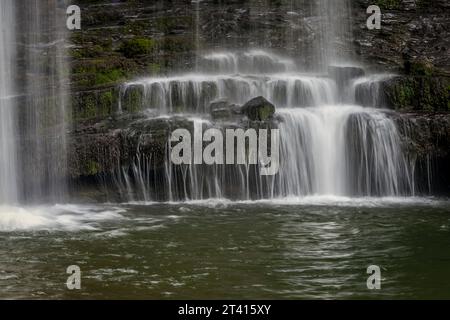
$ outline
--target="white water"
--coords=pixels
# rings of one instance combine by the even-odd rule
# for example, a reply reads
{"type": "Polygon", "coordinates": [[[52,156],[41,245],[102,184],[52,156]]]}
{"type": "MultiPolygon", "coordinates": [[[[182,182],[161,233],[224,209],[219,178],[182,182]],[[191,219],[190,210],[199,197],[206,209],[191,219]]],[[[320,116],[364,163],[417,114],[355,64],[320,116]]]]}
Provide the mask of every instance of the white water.
{"type": "Polygon", "coordinates": [[[16,156],[15,142],[16,130],[14,113],[15,105],[12,97],[15,91],[13,79],[14,70],[13,67],[13,60],[15,52],[14,39],[15,39],[14,26],[14,9],[13,4],[14,0],[2,0],[0,10],[0,204],[5,203],[15,203],[17,199],[16,156]]]}
{"type": "Polygon", "coordinates": [[[278,106],[306,106],[330,103],[336,100],[337,93],[335,83],[331,80],[321,76],[295,73],[296,68],[293,61],[261,50],[254,50],[247,52],[234,53],[230,52],[211,53],[202,57],[201,72],[189,74],[157,78],[146,78],[123,84],[120,96],[125,97],[128,90],[135,89],[141,90],[143,94],[143,108],[152,109],[162,114],[181,113],[193,113],[202,114],[208,112],[208,107],[212,101],[224,98],[236,104],[242,104],[248,101],[249,97],[263,96],[272,101],[278,106]]]}
{"type": "Polygon", "coordinates": [[[132,170],[120,168],[121,179],[128,182],[123,194],[133,195],[130,199],[161,200],[161,193],[165,195],[162,200],[199,200],[211,198],[227,198],[237,200],[276,199],[282,197],[332,196],[336,197],[393,196],[410,196],[415,194],[414,171],[414,162],[403,153],[399,134],[394,122],[383,111],[364,107],[385,108],[378,85],[386,76],[360,76],[365,72],[357,72],[358,76],[352,75],[353,71],[363,71],[359,68],[339,69],[346,67],[354,67],[351,44],[352,36],[350,21],[351,12],[349,0],[317,0],[314,7],[320,21],[314,63],[317,74],[302,74],[298,65],[292,60],[258,48],[238,52],[218,51],[203,55],[197,62],[196,73],[158,78],[141,79],[124,85],[122,91],[138,87],[143,93],[143,108],[155,110],[161,114],[196,114],[200,117],[208,118],[208,107],[213,100],[224,99],[236,104],[242,104],[257,96],[263,96],[276,105],[278,116],[282,119],[279,125],[281,137],[281,163],[279,175],[272,177],[259,177],[254,166],[214,167],[198,166],[174,167],[166,160],[165,174],[161,176],[152,171],[151,157],[137,158],[132,170]],[[333,69],[341,74],[320,75],[332,64],[338,67],[333,69]],[[152,186],[150,181],[159,181],[159,186],[152,186]],[[147,177],[148,183],[142,183],[142,176],[147,177]],[[341,102],[349,102],[354,104],[346,105],[341,102]]]}
{"type": "Polygon", "coordinates": [[[279,194],[286,196],[311,195],[364,196],[412,195],[414,191],[412,169],[406,158],[400,150],[400,142],[397,130],[392,120],[388,119],[382,111],[349,105],[330,105],[313,108],[282,109],[280,113],[284,120],[280,127],[282,134],[282,155],[283,163],[281,167],[279,183],[279,194]]]}
{"type": "Polygon", "coordinates": [[[252,75],[244,74],[228,75],[192,74],[160,78],[144,79],[128,83],[122,88],[122,95],[125,95],[127,90],[138,87],[143,91],[143,107],[155,110],[162,114],[179,113],[195,113],[199,114],[206,113],[211,102],[220,99],[225,99],[237,104],[242,104],[248,101],[249,97],[264,96],[278,106],[282,107],[289,106],[309,106],[333,103],[336,99],[337,93],[335,83],[330,79],[312,75],[288,73],[278,73],[265,75],[252,75]]]}
{"type": "Polygon", "coordinates": [[[38,0],[5,0],[0,2],[1,31],[0,38],[0,204],[35,203],[60,200],[65,195],[66,155],[66,133],[65,114],[67,91],[64,74],[67,69],[64,59],[64,42],[66,30],[65,23],[65,11],[63,7],[59,8],[55,1],[45,2],[38,0]]]}
{"type": "Polygon", "coordinates": [[[7,206],[0,206],[0,232],[27,231],[40,231],[44,230],[51,231],[65,231],[96,230],[99,223],[105,222],[111,220],[116,220],[125,218],[121,214],[126,210],[112,206],[66,205],[54,205],[52,206],[17,207],[7,206]]]}
{"type": "Polygon", "coordinates": [[[318,41],[316,41],[316,55],[318,59],[317,64],[318,68],[325,69],[330,65],[354,65],[354,59],[351,48],[351,41],[353,37],[352,32],[351,5],[349,0],[315,0],[316,10],[321,21],[320,26],[321,29],[318,35],[318,41]]]}
{"type": "Polygon", "coordinates": [[[281,161],[279,174],[273,177],[260,177],[256,166],[205,166],[195,165],[176,167],[166,160],[164,174],[155,173],[151,157],[138,154],[132,168],[119,168],[118,180],[127,182],[125,188],[120,183],[119,188],[128,200],[196,201],[213,198],[240,200],[291,198],[318,196],[340,197],[395,196],[412,196],[415,191],[413,162],[403,153],[400,138],[395,124],[383,111],[364,107],[384,108],[378,84],[379,79],[369,75],[361,77],[363,70],[354,67],[352,56],[351,6],[348,0],[318,0],[312,3],[319,22],[314,45],[315,55],[310,61],[313,66],[298,66],[294,60],[260,49],[250,49],[242,51],[215,51],[201,56],[197,61],[195,73],[157,78],[141,79],[125,84],[122,89],[125,94],[130,88],[141,90],[143,98],[142,109],[150,109],[164,115],[195,114],[200,118],[209,119],[209,103],[218,99],[225,99],[234,104],[242,104],[257,96],[263,96],[277,106],[281,139],[281,161]],[[302,74],[299,70],[315,70],[318,74],[302,74]],[[330,65],[336,65],[331,74],[324,74],[330,65]],[[343,102],[354,104],[346,106],[343,102]]]}
{"type": "Polygon", "coordinates": [[[223,74],[235,74],[239,73],[248,74],[262,74],[282,72],[293,72],[298,68],[293,61],[271,53],[261,50],[254,50],[239,52],[229,52],[225,51],[221,52],[213,52],[205,55],[201,58],[202,63],[201,67],[202,71],[223,74]]]}
{"type": "Polygon", "coordinates": [[[193,200],[165,202],[132,201],[122,204],[126,206],[159,206],[162,204],[166,205],[179,206],[181,211],[189,211],[185,206],[202,207],[206,207],[216,209],[237,206],[252,206],[259,205],[264,207],[305,206],[353,207],[369,208],[376,207],[380,208],[410,206],[436,206],[447,205],[449,201],[428,197],[351,197],[328,195],[311,195],[313,196],[289,197],[284,197],[269,199],[235,201],[222,198],[212,198],[201,200],[193,200]]]}
{"type": "Polygon", "coordinates": [[[376,108],[385,106],[385,98],[381,90],[381,87],[384,81],[386,81],[395,76],[391,74],[375,74],[355,79],[350,83],[349,89],[347,94],[351,100],[351,102],[355,104],[359,104],[366,107],[371,107],[376,108]]]}
{"type": "Polygon", "coordinates": [[[281,137],[281,162],[279,174],[274,177],[259,177],[255,166],[204,166],[196,165],[176,167],[167,158],[164,176],[158,176],[152,169],[151,157],[138,156],[131,169],[121,168],[117,178],[121,192],[129,200],[198,200],[212,198],[227,198],[237,200],[275,199],[281,197],[297,197],[317,195],[357,197],[372,196],[410,196],[415,194],[414,173],[414,163],[403,154],[398,132],[394,123],[383,110],[344,104],[340,101],[375,101],[374,106],[380,107],[379,90],[370,90],[372,82],[379,82],[386,77],[373,76],[345,79],[345,83],[340,83],[341,92],[334,77],[324,75],[320,76],[295,72],[296,68],[287,68],[293,61],[259,50],[248,53],[255,61],[242,67],[238,60],[247,53],[225,53],[209,54],[203,59],[208,61],[209,73],[198,73],[160,78],[141,79],[127,84],[123,88],[139,87],[144,89],[143,108],[150,108],[169,117],[173,114],[198,115],[191,123],[199,121],[208,124],[209,103],[220,98],[238,104],[242,104],[254,97],[262,95],[277,105],[277,114],[281,119],[279,126],[281,137]],[[283,65],[288,72],[275,71],[274,65],[283,65]],[[159,185],[152,185],[152,181],[159,181],[159,185]],[[162,193],[166,197],[157,196],[162,193]]]}
{"type": "MultiPolygon", "coordinates": [[[[144,108],[156,110],[160,115],[195,114],[190,122],[202,122],[208,125],[208,107],[211,101],[223,98],[240,105],[256,96],[262,95],[274,103],[281,118],[282,163],[279,175],[272,178],[263,178],[257,175],[258,169],[251,166],[237,166],[232,168],[196,166],[174,167],[167,160],[162,176],[155,173],[151,155],[137,154],[135,163],[129,168],[118,167],[116,182],[124,200],[149,202],[162,199],[172,201],[186,200],[190,203],[214,203],[218,197],[220,203],[229,203],[229,198],[245,204],[254,199],[262,202],[308,204],[364,203],[368,199],[383,201],[383,197],[414,196],[414,172],[412,163],[403,153],[395,124],[381,111],[362,106],[383,107],[379,97],[378,80],[370,76],[353,80],[343,93],[338,88],[340,84],[322,72],[331,64],[351,64],[346,43],[351,34],[349,26],[339,21],[350,21],[348,0],[325,1],[319,0],[316,9],[324,21],[318,42],[315,66],[316,74],[303,74],[299,72],[305,66],[299,66],[291,59],[266,51],[253,49],[237,52],[212,52],[197,58],[194,74],[142,79],[125,84],[121,90],[121,97],[132,87],[142,88],[144,108]],[[362,105],[342,105],[339,101],[351,101],[362,105]]],[[[56,57],[63,56],[61,41],[66,34],[59,27],[48,42],[45,28],[46,20],[53,28],[58,22],[54,11],[45,17],[46,8],[37,0],[29,0],[28,11],[24,18],[24,32],[29,35],[26,40],[25,69],[28,76],[25,86],[26,98],[25,128],[20,131],[25,138],[25,150],[16,151],[13,100],[8,98],[15,90],[12,82],[14,46],[14,32],[15,1],[1,0],[0,90],[0,231],[55,229],[74,230],[95,228],[96,221],[121,218],[119,211],[62,206],[18,207],[13,205],[19,197],[31,200],[60,197],[66,186],[59,178],[65,174],[65,129],[64,114],[65,104],[62,72],[65,63],[56,57]],[[46,70],[39,62],[43,48],[49,49],[50,54],[44,64],[50,65],[56,72],[46,75],[47,83],[40,77],[46,70]],[[55,120],[44,135],[40,135],[43,119],[37,111],[47,105],[48,118],[55,120]],[[18,173],[17,162],[23,167],[22,174],[18,173]]],[[[196,1],[196,17],[195,46],[200,52],[199,5],[196,1]]]]}
{"type": "Polygon", "coordinates": [[[61,201],[65,197],[66,191],[66,115],[68,88],[66,72],[69,68],[66,62],[65,40],[67,31],[66,24],[66,8],[55,1],[29,0],[18,0],[16,4],[16,12],[21,34],[25,42],[25,48],[19,57],[24,60],[23,67],[19,70],[24,76],[21,90],[24,95],[23,107],[21,117],[23,122],[19,128],[21,136],[21,148],[18,152],[22,167],[20,180],[22,184],[21,197],[23,202],[32,202],[36,203],[61,201]]]}
{"type": "Polygon", "coordinates": [[[0,231],[29,230],[52,228],[76,229],[81,227],[86,218],[87,213],[83,213],[76,209],[72,216],[65,213],[69,209],[56,206],[27,206],[32,203],[40,203],[62,199],[65,193],[66,144],[65,139],[66,128],[65,123],[66,90],[63,73],[68,69],[64,63],[65,16],[65,7],[58,7],[55,1],[45,2],[41,0],[1,0],[0,5],[0,231]]]}

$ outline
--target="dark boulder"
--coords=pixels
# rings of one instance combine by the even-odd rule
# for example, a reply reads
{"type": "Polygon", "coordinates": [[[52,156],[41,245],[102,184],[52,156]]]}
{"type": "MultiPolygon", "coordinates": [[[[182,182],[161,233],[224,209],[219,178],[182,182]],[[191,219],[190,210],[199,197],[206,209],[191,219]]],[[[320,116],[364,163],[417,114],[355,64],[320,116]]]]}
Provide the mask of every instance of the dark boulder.
{"type": "Polygon", "coordinates": [[[242,111],[250,120],[255,121],[266,121],[272,118],[275,113],[275,106],[263,97],[261,96],[253,99],[249,101],[242,107],[242,111]]]}

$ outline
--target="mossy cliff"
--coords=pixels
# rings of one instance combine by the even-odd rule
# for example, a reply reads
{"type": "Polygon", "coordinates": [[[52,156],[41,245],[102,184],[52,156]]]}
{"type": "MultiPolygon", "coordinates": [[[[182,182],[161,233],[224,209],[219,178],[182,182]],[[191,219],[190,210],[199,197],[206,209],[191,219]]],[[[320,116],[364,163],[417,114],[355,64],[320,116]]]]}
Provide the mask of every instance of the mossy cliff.
{"type": "Polygon", "coordinates": [[[389,102],[391,108],[401,111],[406,111],[441,112],[450,112],[450,77],[440,74],[431,64],[421,61],[417,61],[409,63],[405,66],[405,74],[394,78],[388,81],[384,85],[384,90],[389,102]]]}
{"type": "MultiPolygon", "coordinates": [[[[311,49],[318,40],[319,34],[315,31],[317,22],[307,8],[311,7],[313,0],[307,0],[293,5],[291,1],[238,0],[229,2],[206,0],[196,4],[186,0],[158,1],[132,0],[127,1],[81,0],[76,2],[82,8],[82,30],[71,32],[71,46],[72,69],[71,73],[73,120],[102,119],[115,113],[119,107],[119,84],[126,80],[143,76],[162,75],[191,69],[195,66],[197,50],[220,48],[264,47],[294,55],[302,65],[309,65],[315,54],[311,49]]],[[[366,0],[356,0],[352,2],[352,22],[354,39],[339,39],[353,45],[356,59],[382,72],[391,71],[403,76],[388,89],[394,108],[399,110],[448,111],[448,88],[450,69],[449,49],[448,45],[450,22],[448,1],[442,0],[433,1],[381,0],[374,1],[382,8],[382,30],[368,30],[366,26],[366,8],[374,2],[366,0]]],[[[129,107],[129,111],[139,111],[137,104],[129,107]]]]}
{"type": "Polygon", "coordinates": [[[439,77],[398,77],[387,83],[386,92],[391,103],[392,108],[402,111],[444,112],[450,112],[450,83],[449,78],[439,77]]]}
{"type": "Polygon", "coordinates": [[[119,105],[118,97],[120,93],[118,87],[123,81],[137,77],[163,74],[171,70],[185,69],[192,65],[193,45],[194,40],[192,14],[183,8],[187,4],[183,1],[123,1],[111,3],[110,1],[92,1],[85,0],[76,2],[82,9],[82,30],[72,32],[71,37],[72,46],[70,52],[72,63],[71,83],[72,89],[72,116],[75,123],[85,120],[94,119],[100,120],[117,112],[119,105]]]}
{"type": "MultiPolygon", "coordinates": [[[[226,1],[206,0],[196,3],[189,0],[124,0],[118,1],[96,0],[80,0],[76,2],[82,8],[82,30],[71,32],[70,56],[72,61],[71,82],[72,122],[70,168],[71,176],[76,179],[81,176],[98,176],[121,163],[129,162],[136,150],[131,129],[142,117],[143,97],[141,88],[128,87],[125,92],[121,91],[121,84],[128,80],[146,76],[162,76],[194,69],[199,51],[213,49],[240,49],[250,47],[264,47],[279,53],[293,56],[300,65],[308,66],[314,61],[316,52],[312,50],[320,39],[318,20],[309,10],[314,0],[293,1],[242,0],[226,1]]],[[[441,120],[449,117],[450,62],[449,55],[450,5],[447,0],[428,1],[390,0],[353,0],[352,13],[353,38],[339,39],[339,45],[345,42],[362,64],[375,72],[389,72],[398,75],[382,85],[387,101],[387,106],[407,114],[409,118],[425,118],[428,126],[434,128],[434,123],[439,123],[445,132],[450,132],[449,122],[441,120]],[[382,10],[382,30],[367,30],[367,6],[378,3],[382,10]]],[[[450,158],[434,137],[424,138],[421,131],[424,127],[418,126],[413,135],[405,135],[405,139],[421,150],[428,150],[444,163],[450,158]]],[[[147,126],[151,147],[162,152],[161,144],[166,137],[167,130],[175,125],[169,121],[151,122],[147,126]]],[[[220,107],[212,117],[234,117],[220,107]]],[[[448,138],[450,134],[440,134],[439,143],[448,138]]],[[[134,131],[143,133],[141,129],[134,131]]]]}
{"type": "Polygon", "coordinates": [[[390,107],[399,110],[410,110],[428,112],[450,112],[449,98],[450,72],[449,46],[448,41],[450,37],[450,17],[447,12],[450,8],[450,3],[445,0],[430,1],[426,0],[411,1],[403,0],[378,0],[374,2],[367,0],[356,0],[353,9],[355,25],[354,29],[355,49],[364,62],[380,72],[391,72],[398,75],[395,79],[385,84],[384,88],[390,103],[390,107]],[[382,11],[382,22],[380,30],[368,30],[366,26],[367,15],[364,9],[373,4],[379,5],[382,11]]]}

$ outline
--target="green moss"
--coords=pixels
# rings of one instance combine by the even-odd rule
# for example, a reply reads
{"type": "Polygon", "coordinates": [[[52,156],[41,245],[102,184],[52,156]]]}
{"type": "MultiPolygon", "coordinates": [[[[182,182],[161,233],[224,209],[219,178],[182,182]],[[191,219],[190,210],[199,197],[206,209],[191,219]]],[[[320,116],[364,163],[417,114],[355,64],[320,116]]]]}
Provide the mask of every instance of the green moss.
{"type": "Polygon", "coordinates": [[[153,39],[145,38],[133,38],[122,43],[119,50],[125,57],[129,58],[133,58],[147,54],[150,54],[154,50],[155,46],[155,42],[153,39]]]}
{"type": "Polygon", "coordinates": [[[187,29],[192,28],[192,17],[188,16],[163,16],[156,19],[155,24],[157,28],[158,29],[162,32],[166,34],[170,34],[171,33],[176,29],[187,29]]]}
{"type": "Polygon", "coordinates": [[[106,57],[101,59],[91,59],[79,61],[75,64],[74,64],[72,76],[72,82],[75,86],[82,87],[90,87],[90,88],[98,86],[111,85],[115,84],[125,79],[129,74],[129,70],[127,63],[115,57],[110,58],[106,57]]]}
{"type": "Polygon", "coordinates": [[[71,99],[72,109],[71,115],[73,120],[77,121],[82,120],[95,119],[101,117],[106,117],[112,114],[115,109],[114,107],[117,103],[117,98],[118,94],[115,88],[110,89],[94,91],[81,92],[75,95],[73,95],[71,99]]]}
{"type": "Polygon", "coordinates": [[[141,111],[143,108],[143,92],[142,88],[137,86],[133,86],[128,88],[127,89],[123,96],[122,105],[123,110],[129,112],[129,113],[133,113],[141,111]]]}
{"type": "Polygon", "coordinates": [[[416,3],[417,7],[421,8],[425,8],[429,7],[433,5],[433,1],[431,0],[416,0],[416,3]]]}
{"type": "Polygon", "coordinates": [[[272,116],[274,113],[274,107],[271,105],[265,105],[264,107],[259,109],[259,118],[261,121],[265,121],[272,117],[272,116]]]}
{"type": "Polygon", "coordinates": [[[169,33],[176,25],[176,21],[175,19],[171,17],[164,16],[156,19],[156,27],[161,31],[165,33],[169,33]]]}
{"type": "Polygon", "coordinates": [[[392,107],[398,110],[407,109],[413,109],[419,111],[429,111],[434,112],[449,111],[450,90],[449,85],[449,79],[445,77],[410,76],[398,80],[388,87],[386,93],[391,103],[392,107]]]}
{"type": "Polygon", "coordinates": [[[447,108],[447,109],[450,113],[450,83],[447,87],[446,92],[447,108]]]}
{"type": "Polygon", "coordinates": [[[246,114],[249,119],[253,121],[266,121],[274,115],[275,111],[275,106],[268,101],[262,97],[258,97],[251,100],[243,106],[243,113],[246,114]]]}
{"type": "Polygon", "coordinates": [[[131,21],[127,21],[127,22],[123,29],[122,33],[125,34],[132,34],[136,36],[144,36],[146,31],[150,28],[149,23],[146,21],[136,20],[138,21],[129,20],[131,21]]]}
{"type": "Polygon", "coordinates": [[[382,9],[393,10],[397,10],[401,8],[402,0],[376,0],[376,5],[377,5],[382,9]]]}
{"type": "Polygon", "coordinates": [[[157,63],[151,63],[147,65],[147,70],[150,74],[151,75],[157,75],[161,73],[161,65],[157,63]]]}
{"type": "Polygon", "coordinates": [[[110,90],[105,92],[101,92],[98,97],[98,110],[100,115],[105,116],[106,116],[112,113],[113,105],[114,101],[113,94],[110,90]]]}
{"type": "Polygon", "coordinates": [[[193,49],[193,43],[191,38],[189,37],[173,36],[175,37],[164,37],[164,39],[159,44],[161,49],[167,52],[174,53],[189,51],[193,49]]]}
{"type": "Polygon", "coordinates": [[[394,92],[393,101],[397,109],[402,109],[407,108],[412,105],[412,101],[414,97],[415,93],[414,94],[414,89],[411,83],[405,82],[407,83],[402,83],[398,85],[394,88],[394,92]]]}
{"type": "Polygon", "coordinates": [[[97,114],[97,100],[93,92],[83,92],[76,96],[73,96],[72,101],[72,115],[75,120],[79,120],[86,119],[95,118],[97,114]]]}
{"type": "Polygon", "coordinates": [[[112,69],[96,74],[95,83],[93,84],[97,85],[114,83],[124,78],[125,75],[123,71],[119,69],[112,69]]]}
{"type": "Polygon", "coordinates": [[[82,104],[81,117],[84,118],[95,118],[97,114],[96,105],[97,105],[95,95],[93,94],[85,94],[82,100],[82,104]]]}
{"type": "Polygon", "coordinates": [[[73,49],[71,53],[72,57],[79,59],[84,58],[95,58],[100,56],[104,54],[107,50],[107,48],[105,48],[99,45],[87,45],[85,46],[86,47],[73,49]]]}
{"type": "Polygon", "coordinates": [[[99,173],[101,169],[101,168],[100,164],[92,160],[91,160],[85,163],[85,173],[90,176],[93,176],[99,173]]]}

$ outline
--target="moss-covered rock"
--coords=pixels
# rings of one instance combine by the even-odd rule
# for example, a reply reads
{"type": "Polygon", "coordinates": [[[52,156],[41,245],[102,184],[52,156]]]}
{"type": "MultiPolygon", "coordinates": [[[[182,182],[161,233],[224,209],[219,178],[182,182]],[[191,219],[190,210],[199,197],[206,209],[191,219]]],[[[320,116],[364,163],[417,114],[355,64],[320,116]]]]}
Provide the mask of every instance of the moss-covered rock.
{"type": "Polygon", "coordinates": [[[405,64],[404,69],[406,73],[406,74],[414,76],[425,76],[429,77],[435,75],[436,71],[432,63],[427,60],[423,59],[422,60],[418,59],[416,60],[411,61],[409,60],[405,61],[405,64]]]}
{"type": "Polygon", "coordinates": [[[404,110],[427,111],[437,112],[450,111],[450,78],[446,77],[414,76],[401,76],[389,80],[383,84],[383,89],[386,95],[390,107],[396,110],[404,110]]]}
{"type": "Polygon", "coordinates": [[[157,29],[165,34],[171,34],[180,33],[193,27],[193,20],[191,16],[160,16],[155,21],[155,25],[157,29]]]}
{"type": "Polygon", "coordinates": [[[84,59],[74,62],[72,69],[72,82],[74,88],[87,88],[91,89],[99,87],[118,84],[126,78],[136,68],[134,64],[124,60],[119,57],[111,56],[92,59],[84,59]]]}
{"type": "Polygon", "coordinates": [[[263,97],[261,96],[253,99],[249,101],[242,107],[242,111],[250,120],[255,121],[266,121],[272,118],[275,112],[275,106],[263,97]]]}
{"type": "Polygon", "coordinates": [[[123,42],[119,50],[125,57],[130,58],[134,58],[143,55],[150,54],[154,50],[155,46],[155,40],[148,38],[134,38],[123,42]]]}
{"type": "Polygon", "coordinates": [[[86,166],[84,171],[86,175],[88,175],[92,176],[97,174],[100,172],[101,168],[98,162],[91,160],[85,163],[86,166]]]}
{"type": "Polygon", "coordinates": [[[107,88],[107,89],[83,91],[77,93],[71,96],[72,113],[71,113],[73,121],[87,120],[92,119],[101,119],[113,115],[117,109],[118,97],[118,90],[114,88],[107,88]]]}
{"type": "Polygon", "coordinates": [[[121,101],[122,111],[130,113],[138,112],[142,110],[144,105],[144,91],[142,86],[136,85],[130,85],[132,86],[127,86],[121,89],[121,98],[120,96],[121,101]]]}

